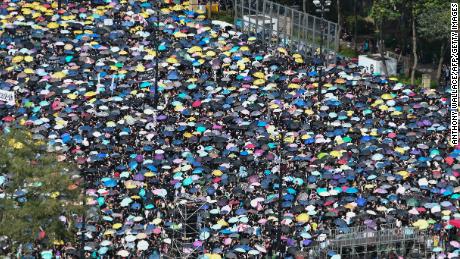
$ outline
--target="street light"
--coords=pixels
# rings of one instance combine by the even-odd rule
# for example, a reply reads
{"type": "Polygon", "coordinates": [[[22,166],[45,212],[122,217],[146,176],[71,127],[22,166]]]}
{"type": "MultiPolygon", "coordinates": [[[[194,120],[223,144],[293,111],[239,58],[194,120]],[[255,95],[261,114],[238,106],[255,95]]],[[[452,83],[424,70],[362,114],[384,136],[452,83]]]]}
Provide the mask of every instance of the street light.
{"type": "MultiPolygon", "coordinates": [[[[159,39],[157,33],[159,28],[153,27],[155,28],[154,29],[154,44],[156,56],[155,68],[154,85],[154,109],[156,113],[158,108],[157,106],[158,104],[158,87],[157,83],[159,75],[158,71],[159,67],[159,55],[158,51],[159,43],[159,39]]],[[[159,11],[161,6],[159,5],[160,1],[157,1],[156,15],[156,19],[158,26],[159,27],[160,19],[159,11]]]]}
{"type": "MultiPolygon", "coordinates": [[[[323,59],[322,55],[323,49],[324,32],[325,28],[324,23],[325,23],[324,14],[330,10],[329,8],[331,5],[331,0],[313,0],[314,5],[317,7],[316,11],[321,13],[321,23],[320,27],[321,31],[320,37],[320,48],[319,55],[322,62],[323,59]]],[[[318,84],[318,99],[320,102],[321,98],[322,84],[321,80],[322,76],[322,69],[320,66],[319,71],[319,76],[320,80],[318,84]]]]}

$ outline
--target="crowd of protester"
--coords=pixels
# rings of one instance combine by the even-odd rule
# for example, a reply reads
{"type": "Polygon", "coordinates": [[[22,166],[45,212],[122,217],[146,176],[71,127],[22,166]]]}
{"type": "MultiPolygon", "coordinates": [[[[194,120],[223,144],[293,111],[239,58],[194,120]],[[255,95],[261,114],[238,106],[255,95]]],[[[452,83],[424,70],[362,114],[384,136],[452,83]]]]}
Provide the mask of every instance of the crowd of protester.
{"type": "MultiPolygon", "coordinates": [[[[325,64],[324,76],[320,78],[315,65],[299,54],[281,47],[269,47],[259,39],[228,27],[213,25],[203,14],[190,11],[186,2],[162,1],[159,23],[154,11],[158,3],[154,1],[113,1],[107,5],[91,6],[89,1],[69,1],[62,10],[57,10],[56,2],[5,0],[0,5],[0,89],[16,92],[17,104],[0,103],[0,126],[5,131],[17,124],[29,128],[35,138],[47,141],[49,150],[77,163],[86,181],[87,203],[96,216],[88,218],[85,232],[85,250],[87,258],[152,258],[175,252],[173,230],[181,227],[177,214],[178,200],[186,199],[202,205],[199,211],[200,225],[197,235],[189,237],[189,250],[205,258],[259,258],[277,253],[276,238],[280,230],[283,258],[293,257],[298,251],[308,251],[328,238],[328,229],[341,229],[345,234],[350,227],[365,226],[377,230],[381,224],[395,223],[450,236],[443,245],[432,246],[436,256],[453,258],[459,254],[456,232],[460,218],[458,211],[459,148],[449,145],[449,100],[443,93],[401,83],[396,79],[366,72],[348,59],[338,59],[335,64],[325,64]],[[159,61],[158,93],[154,92],[155,63],[159,61]],[[282,175],[282,201],[278,203],[279,175],[282,175]],[[153,107],[155,93],[159,95],[158,107],[153,107]],[[322,86],[322,99],[316,92],[322,86]],[[278,228],[279,207],[282,221],[278,228]]],[[[56,241],[52,250],[40,243],[23,245],[22,252],[46,258],[78,256],[79,245],[56,241]]],[[[330,257],[338,258],[337,251],[327,251],[330,257]]]]}

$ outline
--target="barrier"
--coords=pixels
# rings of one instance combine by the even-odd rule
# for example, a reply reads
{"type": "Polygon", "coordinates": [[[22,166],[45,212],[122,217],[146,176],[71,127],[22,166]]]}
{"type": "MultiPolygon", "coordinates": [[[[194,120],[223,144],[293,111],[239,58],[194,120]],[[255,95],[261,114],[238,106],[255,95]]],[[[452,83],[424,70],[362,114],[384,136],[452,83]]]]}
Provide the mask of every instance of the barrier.
{"type": "MultiPolygon", "coordinates": [[[[235,23],[239,29],[256,34],[264,40],[267,44],[277,46],[279,45],[293,49],[300,50],[309,50],[313,52],[320,47],[321,23],[321,18],[267,0],[234,0],[234,15],[235,23]]],[[[330,21],[324,20],[324,40],[323,47],[324,53],[337,51],[339,45],[338,24],[330,21]]]]}

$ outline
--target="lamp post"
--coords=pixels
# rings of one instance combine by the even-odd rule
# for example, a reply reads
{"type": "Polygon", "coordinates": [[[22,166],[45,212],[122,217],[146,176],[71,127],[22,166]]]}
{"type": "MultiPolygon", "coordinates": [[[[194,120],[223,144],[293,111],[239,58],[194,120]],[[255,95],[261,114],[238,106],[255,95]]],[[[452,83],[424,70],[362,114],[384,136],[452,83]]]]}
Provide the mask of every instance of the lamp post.
{"type": "MultiPolygon", "coordinates": [[[[323,59],[323,54],[324,32],[325,29],[324,24],[325,23],[324,14],[330,10],[329,8],[331,4],[331,0],[313,0],[314,5],[317,7],[316,11],[321,13],[321,21],[320,28],[321,32],[320,35],[320,45],[319,54],[322,65],[324,64],[323,59]]],[[[321,100],[322,88],[322,69],[320,66],[319,71],[319,76],[320,80],[318,84],[318,98],[319,102],[321,100]]]]}
{"type": "MultiPolygon", "coordinates": [[[[157,111],[158,107],[157,108],[158,102],[158,87],[157,82],[158,84],[159,70],[158,72],[159,66],[159,55],[158,51],[159,43],[159,39],[157,33],[157,32],[159,28],[155,28],[155,25],[154,27],[154,44],[156,56],[155,68],[154,83],[154,106],[155,112],[157,111]]],[[[159,13],[160,9],[160,5],[158,4],[157,4],[156,13],[156,19],[158,27],[159,27],[160,16],[159,13]]],[[[157,1],[157,3],[160,3],[160,1],[157,1]]]]}
{"type": "Polygon", "coordinates": [[[81,231],[80,229],[81,234],[81,238],[80,242],[81,242],[80,258],[85,258],[85,249],[84,251],[85,245],[85,238],[86,218],[86,174],[88,172],[83,172],[85,173],[82,173],[82,177],[83,181],[82,180],[83,194],[83,207],[82,222],[81,231]]]}
{"type": "MultiPolygon", "coordinates": [[[[278,177],[279,175],[278,184],[278,226],[276,246],[278,252],[279,258],[282,258],[281,252],[282,248],[281,241],[281,232],[282,210],[283,179],[286,168],[283,165],[282,157],[282,153],[284,146],[284,140],[285,134],[284,129],[282,129],[284,119],[288,118],[289,114],[286,110],[282,110],[280,114],[278,120],[278,124],[280,131],[280,144],[278,147],[278,157],[279,161],[278,162],[279,168],[278,177]]],[[[285,87],[282,87],[280,96],[282,101],[284,99],[285,87]]],[[[284,109],[284,103],[282,107],[284,109]]]]}
{"type": "Polygon", "coordinates": [[[282,130],[280,135],[280,145],[278,148],[278,157],[279,161],[278,162],[279,168],[278,177],[279,175],[278,184],[278,225],[277,238],[276,245],[279,257],[280,259],[281,257],[281,231],[282,211],[282,192],[283,176],[282,159],[282,143],[284,143],[284,131],[282,130]]]}

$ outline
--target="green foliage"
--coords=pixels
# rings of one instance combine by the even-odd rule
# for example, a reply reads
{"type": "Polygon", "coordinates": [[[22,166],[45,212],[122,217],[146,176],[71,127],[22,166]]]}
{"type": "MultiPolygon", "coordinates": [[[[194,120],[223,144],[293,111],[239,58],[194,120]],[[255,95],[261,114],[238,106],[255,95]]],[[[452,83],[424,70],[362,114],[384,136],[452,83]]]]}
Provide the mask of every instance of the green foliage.
{"type": "Polygon", "coordinates": [[[233,24],[234,22],[234,17],[231,11],[230,10],[228,11],[220,11],[216,14],[213,14],[212,18],[216,20],[218,20],[226,22],[233,24]]]}
{"type": "Polygon", "coordinates": [[[400,17],[400,12],[397,7],[399,3],[400,0],[376,0],[373,5],[371,11],[371,16],[374,20],[376,24],[378,24],[385,21],[389,21],[394,20],[400,17]]]}
{"type": "Polygon", "coordinates": [[[46,233],[46,239],[41,241],[45,247],[55,240],[69,240],[74,236],[70,227],[59,220],[59,216],[65,216],[69,225],[72,219],[72,214],[81,213],[81,192],[71,178],[71,174],[77,172],[71,165],[57,160],[57,153],[47,153],[45,143],[34,141],[28,132],[20,130],[14,130],[0,138],[0,176],[6,177],[6,181],[0,188],[3,188],[3,196],[0,200],[0,236],[5,235],[18,244],[36,241],[41,227],[46,233]],[[18,195],[18,190],[26,193],[18,195]]]}
{"type": "MultiPolygon", "coordinates": [[[[357,16],[357,30],[358,34],[372,34],[374,31],[374,26],[370,20],[366,17],[361,16],[357,16]]],[[[355,17],[353,16],[347,16],[344,18],[345,22],[345,27],[349,29],[350,32],[353,32],[354,28],[355,21],[355,17]]]]}
{"type": "Polygon", "coordinates": [[[430,41],[441,40],[447,40],[450,34],[450,7],[449,2],[445,1],[435,0],[426,0],[421,7],[417,18],[418,32],[420,36],[430,41]]]}
{"type": "Polygon", "coordinates": [[[355,49],[351,48],[348,48],[350,47],[344,46],[342,45],[340,49],[341,49],[339,53],[339,55],[350,58],[357,57],[358,55],[358,53],[353,50],[355,49]]]}

